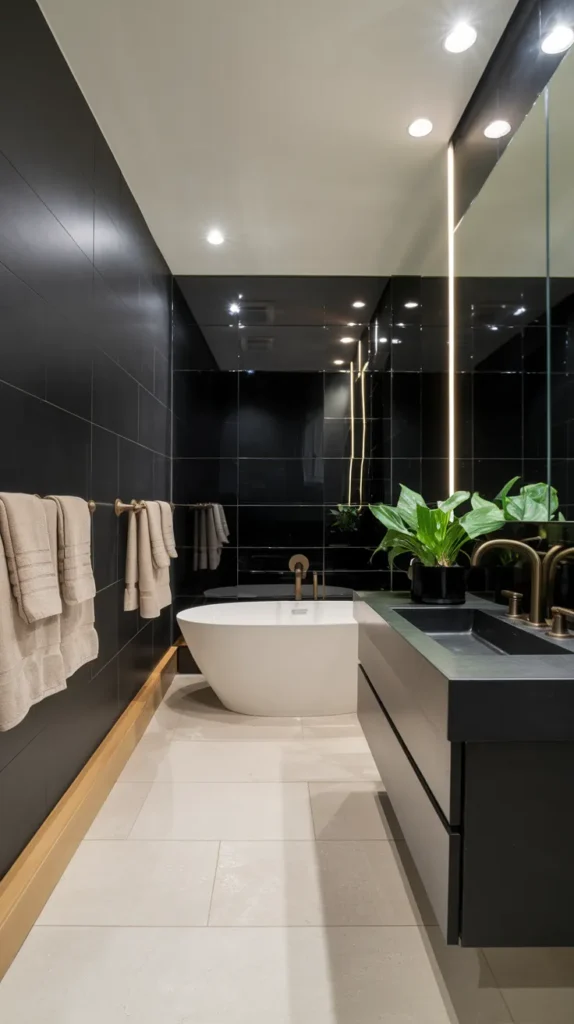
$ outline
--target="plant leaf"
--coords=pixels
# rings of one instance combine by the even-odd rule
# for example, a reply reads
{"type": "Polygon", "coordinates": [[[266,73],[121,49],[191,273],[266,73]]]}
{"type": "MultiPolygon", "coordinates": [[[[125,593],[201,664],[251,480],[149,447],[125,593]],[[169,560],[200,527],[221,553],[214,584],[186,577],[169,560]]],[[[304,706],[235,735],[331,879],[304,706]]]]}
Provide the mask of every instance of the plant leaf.
{"type": "Polygon", "coordinates": [[[478,492],[474,492],[471,498],[471,504],[473,509],[484,508],[489,508],[493,507],[498,508],[494,503],[486,499],[482,498],[478,492]]]}
{"type": "Polygon", "coordinates": [[[505,516],[503,510],[489,502],[489,507],[479,506],[466,514],[458,520],[470,539],[475,539],[481,535],[495,531],[501,528],[505,521],[505,516]]]}
{"type": "Polygon", "coordinates": [[[397,504],[397,509],[405,521],[413,530],[417,529],[418,522],[417,517],[417,511],[418,507],[426,507],[426,503],[420,494],[401,484],[401,489],[399,498],[397,504]]]}
{"type": "Polygon", "coordinates": [[[516,476],[508,481],[495,497],[494,501],[503,503],[503,504],[513,486],[515,485],[520,478],[520,476],[516,476]]]}
{"type": "Polygon", "coordinates": [[[371,512],[387,529],[396,531],[408,535],[412,534],[407,525],[404,521],[403,518],[397,509],[387,505],[380,504],[369,506],[371,512]]]}
{"type": "Polygon", "coordinates": [[[534,522],[543,522],[547,521],[548,515],[548,510],[546,505],[535,500],[527,494],[521,494],[521,495],[510,498],[507,503],[505,511],[507,518],[517,521],[534,522]]]}
{"type": "Polygon", "coordinates": [[[441,509],[430,509],[426,506],[419,505],[417,509],[418,526],[417,533],[417,538],[438,561],[440,558],[450,521],[450,513],[446,512],[441,509]]]}
{"type": "Polygon", "coordinates": [[[449,513],[453,511],[470,498],[470,492],[466,491],[456,491],[448,498],[442,502],[438,502],[438,508],[445,512],[449,513]]]}
{"type": "Polygon", "coordinates": [[[532,498],[536,502],[545,506],[547,510],[547,518],[550,520],[558,508],[559,502],[556,488],[552,487],[545,483],[539,482],[540,483],[526,485],[521,488],[521,495],[532,498]]]}

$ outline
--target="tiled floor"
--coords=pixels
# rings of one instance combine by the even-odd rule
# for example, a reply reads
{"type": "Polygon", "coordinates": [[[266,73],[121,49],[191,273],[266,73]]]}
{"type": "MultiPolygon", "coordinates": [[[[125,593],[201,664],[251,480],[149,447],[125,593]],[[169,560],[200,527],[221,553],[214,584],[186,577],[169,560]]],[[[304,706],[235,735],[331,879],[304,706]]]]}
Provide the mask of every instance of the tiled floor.
{"type": "Polygon", "coordinates": [[[356,717],[297,720],[248,719],[225,711],[202,682],[179,676],[0,987],[0,1020],[16,1024],[287,1024],[573,1024],[574,1018],[574,950],[464,950],[444,945],[409,862],[356,717]]]}

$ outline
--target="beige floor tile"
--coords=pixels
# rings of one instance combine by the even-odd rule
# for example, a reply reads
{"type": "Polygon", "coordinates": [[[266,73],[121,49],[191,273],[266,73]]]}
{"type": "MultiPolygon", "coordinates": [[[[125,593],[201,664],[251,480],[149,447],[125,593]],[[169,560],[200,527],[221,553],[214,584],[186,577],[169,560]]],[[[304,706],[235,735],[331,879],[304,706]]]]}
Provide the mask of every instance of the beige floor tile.
{"type": "Polygon", "coordinates": [[[180,740],[254,740],[297,739],[302,737],[301,719],[296,718],[270,718],[241,715],[228,710],[220,702],[211,688],[203,681],[202,677],[180,676],[175,680],[148,727],[147,735],[163,733],[180,740]]]}
{"type": "Polygon", "coordinates": [[[446,944],[440,929],[436,925],[427,928],[421,933],[434,973],[446,1004],[450,1006],[453,1024],[511,1024],[512,1019],[508,1008],[504,1001],[482,950],[474,948],[465,948],[446,944]]]}
{"type": "Polygon", "coordinates": [[[185,839],[189,840],[250,839],[270,840],[291,839],[313,839],[313,828],[308,790],[304,783],[277,784],[273,783],[182,783],[168,784],[158,783],[153,785],[131,833],[131,839],[185,839]]]}
{"type": "Polygon", "coordinates": [[[218,842],[153,842],[95,841],[81,844],[53,893],[38,921],[38,925],[178,926],[206,925],[219,847],[218,842]]]}
{"type": "Polygon", "coordinates": [[[315,782],[309,784],[315,835],[318,840],[381,840],[394,839],[381,805],[378,794],[384,792],[383,783],[337,783],[315,782]]]}
{"type": "Polygon", "coordinates": [[[341,738],[230,743],[222,741],[188,742],[154,734],[144,737],[127,764],[118,781],[190,782],[195,781],[246,781],[250,782],[281,781],[373,781],[379,778],[376,766],[363,738],[341,738]]]}
{"type": "Polygon", "coordinates": [[[273,929],[173,928],[35,928],[0,987],[0,1019],[18,1024],[124,1024],[127,1020],[145,1024],[376,1024],[452,1024],[442,999],[418,928],[273,929]]]}
{"type": "Polygon", "coordinates": [[[351,737],[363,737],[363,732],[356,714],[316,717],[302,718],[303,737],[308,738],[351,737]]]}
{"type": "Polygon", "coordinates": [[[574,1020],[574,948],[525,948],[521,949],[486,949],[485,955],[495,978],[516,1024],[571,1024],[574,1020]]]}
{"type": "Polygon", "coordinates": [[[305,926],[414,925],[420,920],[414,903],[409,896],[397,865],[394,847],[387,842],[333,842],[324,843],[300,842],[276,843],[272,842],[222,843],[215,882],[209,924],[217,926],[305,926]]]}
{"type": "Polygon", "coordinates": [[[124,783],[118,782],[113,787],[107,799],[86,835],[85,840],[123,839],[127,838],[151,788],[152,783],[124,783]]]}

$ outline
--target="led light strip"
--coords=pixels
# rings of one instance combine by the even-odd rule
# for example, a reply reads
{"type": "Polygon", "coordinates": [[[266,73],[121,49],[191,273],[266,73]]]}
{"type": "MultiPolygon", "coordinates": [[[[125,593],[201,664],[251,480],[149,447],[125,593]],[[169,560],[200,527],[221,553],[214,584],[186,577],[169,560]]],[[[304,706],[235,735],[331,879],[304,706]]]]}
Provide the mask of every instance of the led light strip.
{"type": "Polygon", "coordinates": [[[455,189],[454,162],[454,150],[451,142],[448,149],[447,164],[448,253],[448,478],[449,494],[455,493],[456,485],[456,472],[455,468],[456,446],[455,440],[456,420],[455,386],[456,382],[455,341],[456,337],[455,310],[455,189]]]}
{"type": "Polygon", "coordinates": [[[349,379],[350,383],[350,395],[351,417],[351,450],[349,470],[349,485],[348,504],[352,505],[352,479],[355,443],[354,430],[354,362],[351,362],[350,367],[349,379]]]}

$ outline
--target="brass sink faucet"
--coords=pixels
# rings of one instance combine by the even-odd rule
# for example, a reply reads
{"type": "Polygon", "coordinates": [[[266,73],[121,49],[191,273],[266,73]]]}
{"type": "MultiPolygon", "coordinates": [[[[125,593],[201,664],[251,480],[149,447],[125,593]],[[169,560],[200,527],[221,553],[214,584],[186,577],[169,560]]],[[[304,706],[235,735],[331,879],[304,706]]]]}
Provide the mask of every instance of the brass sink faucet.
{"type": "Polygon", "coordinates": [[[484,554],[495,549],[507,549],[521,554],[529,561],[531,568],[531,602],[528,620],[531,625],[536,628],[544,628],[546,624],[542,611],[542,567],[540,559],[535,550],[527,544],[521,541],[507,538],[486,540],[478,546],[473,553],[471,560],[471,566],[478,566],[484,554]]]}

